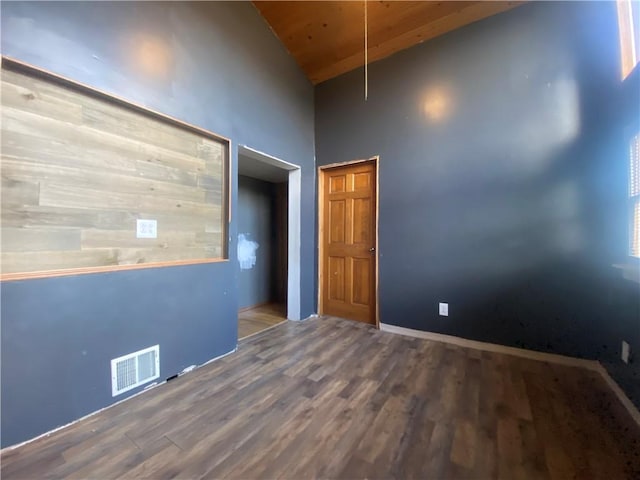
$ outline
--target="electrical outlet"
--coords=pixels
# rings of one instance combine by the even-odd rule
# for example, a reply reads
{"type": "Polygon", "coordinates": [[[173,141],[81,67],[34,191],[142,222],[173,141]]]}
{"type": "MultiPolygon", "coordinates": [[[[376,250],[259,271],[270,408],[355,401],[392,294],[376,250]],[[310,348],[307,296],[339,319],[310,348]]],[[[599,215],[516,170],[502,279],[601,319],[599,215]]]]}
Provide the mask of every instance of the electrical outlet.
{"type": "Polygon", "coordinates": [[[442,316],[448,316],[448,303],[439,303],[439,315],[442,316]]]}
{"type": "Polygon", "coordinates": [[[136,229],[137,238],[157,238],[157,220],[137,219],[137,231],[136,229]]]}
{"type": "Polygon", "coordinates": [[[622,361],[627,364],[629,363],[630,350],[630,346],[629,345],[626,341],[622,341],[621,356],[622,361]]]}

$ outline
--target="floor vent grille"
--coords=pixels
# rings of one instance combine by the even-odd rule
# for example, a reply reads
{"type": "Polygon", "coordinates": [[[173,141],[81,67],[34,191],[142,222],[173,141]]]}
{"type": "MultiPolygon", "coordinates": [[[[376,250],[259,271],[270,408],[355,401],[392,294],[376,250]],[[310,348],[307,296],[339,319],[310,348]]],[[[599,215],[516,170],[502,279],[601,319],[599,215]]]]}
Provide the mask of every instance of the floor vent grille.
{"type": "Polygon", "coordinates": [[[119,357],[115,359],[111,360],[112,396],[116,396],[152,380],[159,378],[159,344],[158,345],[119,357]]]}

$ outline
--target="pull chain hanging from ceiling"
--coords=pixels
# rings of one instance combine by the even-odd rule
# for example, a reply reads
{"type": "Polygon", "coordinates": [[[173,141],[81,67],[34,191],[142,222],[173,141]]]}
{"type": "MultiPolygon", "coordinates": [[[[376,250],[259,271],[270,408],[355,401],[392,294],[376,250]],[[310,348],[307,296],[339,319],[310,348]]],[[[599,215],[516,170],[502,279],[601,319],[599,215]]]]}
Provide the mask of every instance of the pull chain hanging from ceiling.
{"type": "Polygon", "coordinates": [[[364,0],[364,98],[367,102],[368,94],[368,23],[367,0],[364,0]]]}

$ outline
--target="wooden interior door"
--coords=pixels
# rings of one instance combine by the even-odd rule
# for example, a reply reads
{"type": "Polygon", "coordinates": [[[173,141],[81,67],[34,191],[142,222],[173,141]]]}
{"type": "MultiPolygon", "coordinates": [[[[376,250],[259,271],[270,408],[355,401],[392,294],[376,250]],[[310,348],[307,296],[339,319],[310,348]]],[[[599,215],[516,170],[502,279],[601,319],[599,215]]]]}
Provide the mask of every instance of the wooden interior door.
{"type": "Polygon", "coordinates": [[[326,169],[322,170],[321,257],[321,310],[323,314],[375,324],[376,320],[376,252],[376,161],[369,161],[356,164],[326,169]]]}

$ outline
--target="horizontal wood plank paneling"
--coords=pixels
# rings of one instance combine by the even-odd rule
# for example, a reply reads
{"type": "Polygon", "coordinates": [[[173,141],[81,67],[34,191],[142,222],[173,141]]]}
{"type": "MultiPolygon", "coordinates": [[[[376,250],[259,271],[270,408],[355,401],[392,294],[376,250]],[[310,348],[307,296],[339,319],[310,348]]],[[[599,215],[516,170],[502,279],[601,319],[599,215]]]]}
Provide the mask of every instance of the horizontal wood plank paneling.
{"type": "Polygon", "coordinates": [[[77,273],[134,265],[156,264],[160,265],[216,261],[225,255],[228,183],[228,141],[203,135],[203,131],[135,106],[128,107],[121,99],[110,100],[101,93],[57,79],[50,79],[38,72],[34,75],[22,68],[2,68],[2,128],[1,132],[2,220],[2,279],[27,278],[69,273],[68,269],[77,269],[77,273]],[[136,237],[136,219],[157,220],[158,234],[153,240],[136,237]]]}

